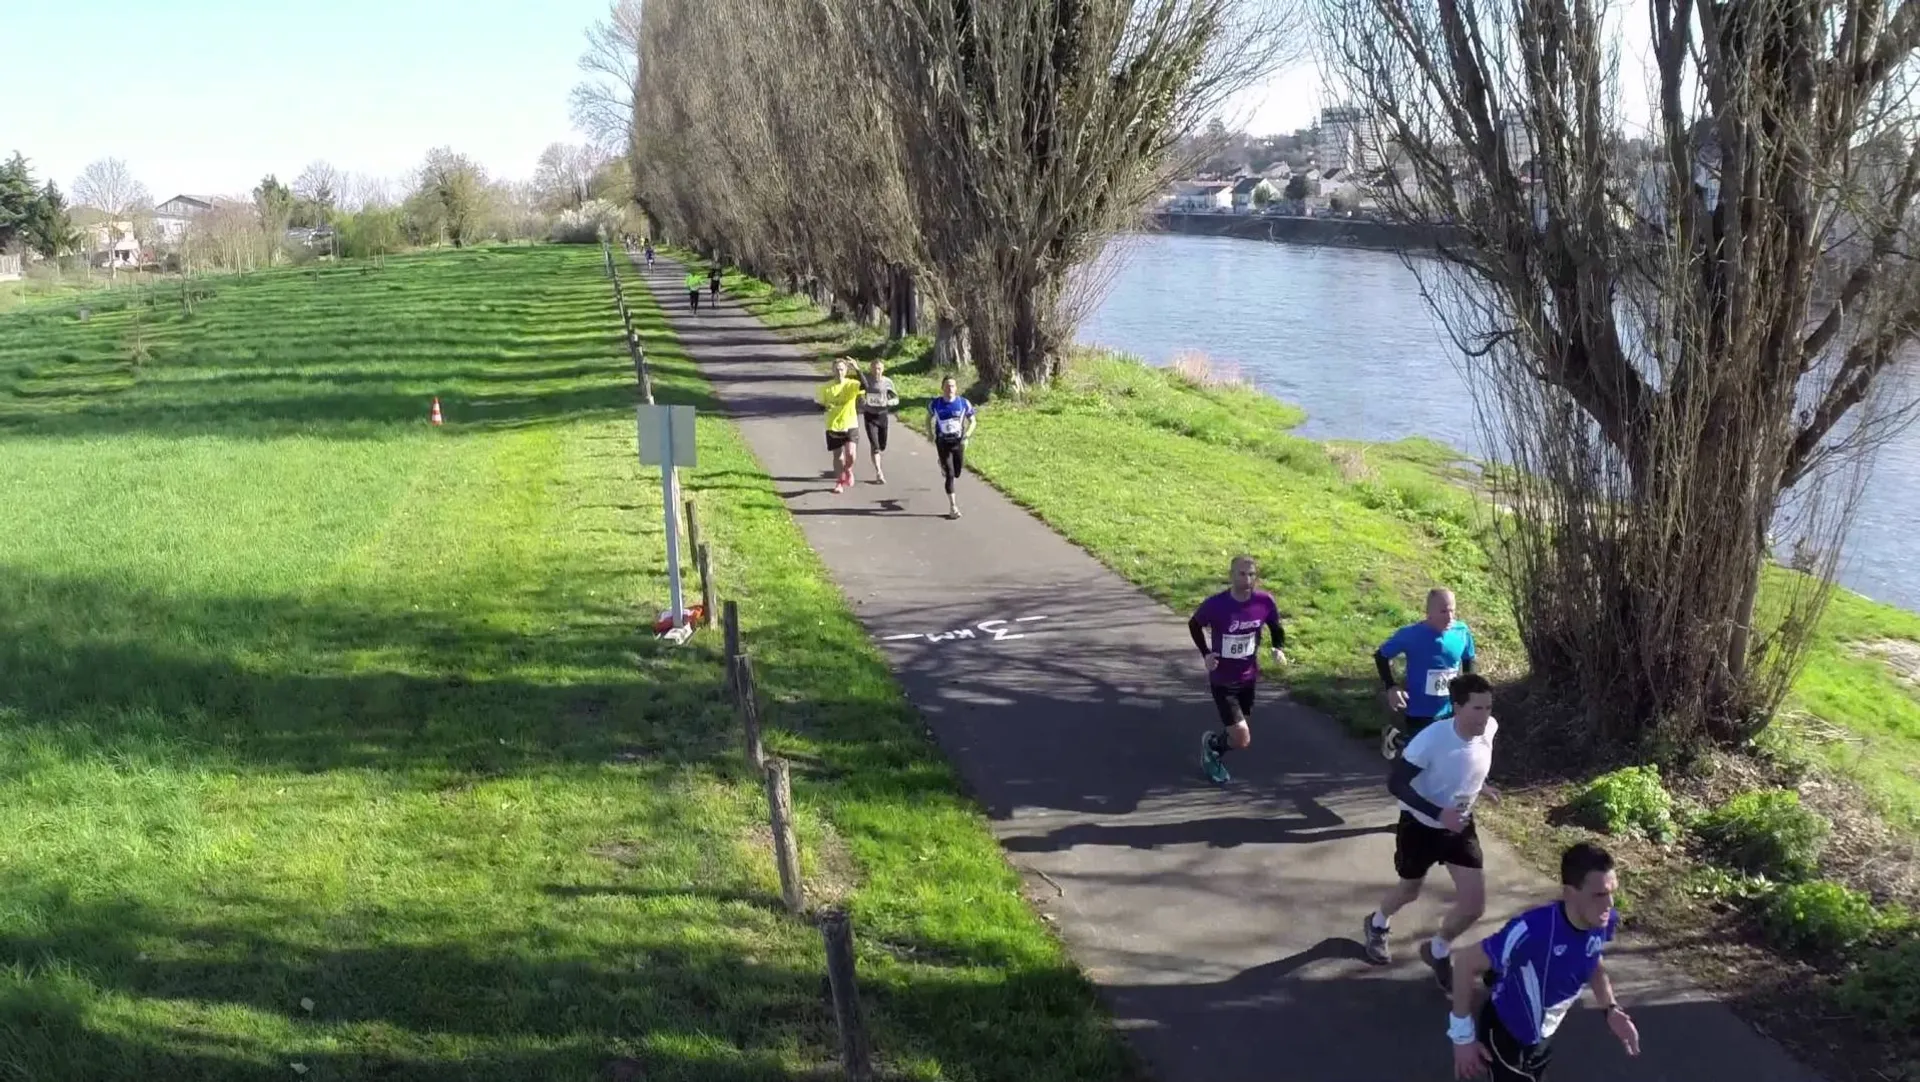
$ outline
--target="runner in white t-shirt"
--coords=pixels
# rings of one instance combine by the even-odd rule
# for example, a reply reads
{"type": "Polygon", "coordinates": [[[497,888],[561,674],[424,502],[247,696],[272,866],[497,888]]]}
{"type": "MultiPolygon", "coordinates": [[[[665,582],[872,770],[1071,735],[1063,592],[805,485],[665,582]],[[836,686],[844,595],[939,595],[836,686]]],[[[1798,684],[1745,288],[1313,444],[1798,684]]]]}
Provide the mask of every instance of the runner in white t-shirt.
{"type": "Polygon", "coordinates": [[[1435,864],[1444,864],[1453,878],[1457,897],[1436,935],[1421,946],[1420,957],[1432,968],[1441,987],[1451,993],[1450,942],[1473,925],[1485,908],[1485,890],[1482,854],[1472,813],[1473,804],[1483,795],[1497,800],[1497,792],[1486,786],[1497,723],[1492,717],[1492,687],[1483,675],[1465,674],[1453,678],[1447,687],[1453,716],[1425,727],[1411,740],[1393,766],[1387,788],[1401,802],[1394,861],[1398,881],[1364,922],[1364,942],[1369,961],[1383,965],[1392,959],[1387,945],[1392,914],[1419,896],[1426,876],[1435,864]]]}

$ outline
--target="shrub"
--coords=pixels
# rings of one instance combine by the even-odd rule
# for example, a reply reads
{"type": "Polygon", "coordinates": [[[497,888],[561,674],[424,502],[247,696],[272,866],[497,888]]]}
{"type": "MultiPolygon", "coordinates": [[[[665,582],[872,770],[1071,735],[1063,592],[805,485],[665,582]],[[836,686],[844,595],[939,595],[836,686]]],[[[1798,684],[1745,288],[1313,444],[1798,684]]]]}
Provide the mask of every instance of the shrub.
{"type": "Polygon", "coordinates": [[[550,238],[554,243],[569,244],[596,244],[604,237],[614,237],[620,232],[624,214],[619,207],[603,200],[589,200],[576,209],[565,210],[556,216],[550,231],[550,238]]]}
{"type": "Polygon", "coordinates": [[[1672,799],[1662,784],[1658,768],[1650,765],[1623,768],[1597,777],[1570,802],[1570,810],[1576,820],[1586,827],[1612,835],[1637,834],[1661,842],[1671,841],[1676,836],[1672,799]]]}
{"type": "Polygon", "coordinates": [[[1743,793],[1705,815],[1698,823],[1698,832],[1718,858],[1743,871],[1787,882],[1803,880],[1816,874],[1830,828],[1828,820],[1802,805],[1797,792],[1776,789],[1743,793]]]}
{"type": "Polygon", "coordinates": [[[1880,1023],[1892,1032],[1911,1034],[1920,1030],[1920,936],[1909,935],[1897,944],[1868,952],[1860,965],[1841,982],[1835,993],[1836,1000],[1848,1013],[1880,1023]]]}
{"type": "Polygon", "coordinates": [[[1779,948],[1810,953],[1836,953],[1859,944],[1872,936],[1880,928],[1881,916],[1868,896],[1833,882],[1817,881],[1787,886],[1774,893],[1760,912],[1761,925],[1769,941],[1779,948]]]}

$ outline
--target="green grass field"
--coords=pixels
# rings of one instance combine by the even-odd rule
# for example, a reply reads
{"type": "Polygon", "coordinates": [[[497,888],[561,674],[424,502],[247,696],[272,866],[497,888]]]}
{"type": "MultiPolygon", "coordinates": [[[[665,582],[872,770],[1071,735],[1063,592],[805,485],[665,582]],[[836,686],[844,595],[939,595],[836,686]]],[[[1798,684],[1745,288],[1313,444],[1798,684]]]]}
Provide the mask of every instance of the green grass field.
{"type": "MultiPolygon", "coordinates": [[[[665,604],[658,476],[635,463],[632,379],[597,249],[509,248],[395,258],[381,271],[342,266],[214,280],[190,318],[171,294],[77,320],[73,306],[40,305],[0,321],[0,843],[0,1079],[592,1079],[621,1062],[654,1080],[812,1077],[834,1054],[818,933],[780,910],[758,785],[741,764],[713,634],[674,650],[639,632],[665,604]],[[426,424],[432,396],[446,407],[445,428],[426,424]]],[[[1018,895],[1018,882],[732,427],[710,416],[699,423],[700,468],[686,472],[725,594],[739,598],[776,751],[796,761],[795,794],[811,889],[853,912],[877,1051],[898,1077],[997,1080],[1119,1078],[1130,1068],[1089,989],[1018,895]]],[[[639,309],[665,399],[711,403],[648,305],[639,309]]]]}
{"type": "MultiPolygon", "coordinates": [[[[1091,352],[1078,355],[1059,384],[1017,401],[996,397],[985,409],[967,461],[998,488],[1177,612],[1224,586],[1230,555],[1244,550],[1260,558],[1265,584],[1288,615],[1290,682],[1297,696],[1326,710],[1358,733],[1372,735],[1384,720],[1370,654],[1396,625],[1418,619],[1426,589],[1440,583],[1456,589],[1462,616],[1474,625],[1483,664],[1498,676],[1520,676],[1525,666],[1505,594],[1492,574],[1467,473],[1449,448],[1421,439],[1388,444],[1327,443],[1294,436],[1304,413],[1248,387],[1208,387],[1132,360],[1091,352]]],[[[1855,778],[1890,821],[1920,833],[1920,691],[1860,646],[1886,639],[1920,645],[1920,617],[1840,590],[1834,598],[1774,742],[1786,754],[1810,756],[1855,778]],[[1799,716],[1818,716],[1841,734],[1818,736],[1799,716]]],[[[924,338],[888,344],[875,332],[832,322],[807,301],[735,272],[726,282],[766,322],[823,351],[887,359],[910,413],[936,391],[924,338]]]]}

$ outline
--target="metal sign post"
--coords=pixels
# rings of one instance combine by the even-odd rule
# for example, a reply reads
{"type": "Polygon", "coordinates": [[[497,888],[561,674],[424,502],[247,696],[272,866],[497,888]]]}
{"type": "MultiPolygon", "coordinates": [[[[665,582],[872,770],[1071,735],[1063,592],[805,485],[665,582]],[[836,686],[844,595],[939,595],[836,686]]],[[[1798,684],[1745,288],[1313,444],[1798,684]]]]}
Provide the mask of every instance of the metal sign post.
{"type": "Polygon", "coordinates": [[[642,465],[656,465],[661,468],[671,628],[667,636],[681,643],[692,633],[686,619],[679,553],[679,537],[677,468],[697,466],[694,406],[642,404],[637,407],[638,451],[642,465]]]}

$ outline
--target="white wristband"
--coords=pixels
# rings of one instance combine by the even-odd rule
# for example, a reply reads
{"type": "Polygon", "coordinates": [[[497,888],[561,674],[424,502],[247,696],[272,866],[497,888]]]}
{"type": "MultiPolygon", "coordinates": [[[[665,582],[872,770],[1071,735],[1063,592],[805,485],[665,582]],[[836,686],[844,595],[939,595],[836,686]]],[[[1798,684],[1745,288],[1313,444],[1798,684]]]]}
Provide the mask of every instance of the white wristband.
{"type": "Polygon", "coordinates": [[[1449,1014],[1448,1036],[1455,1045],[1468,1045],[1477,1042],[1477,1031],[1475,1022],[1473,1018],[1449,1014]]]}

